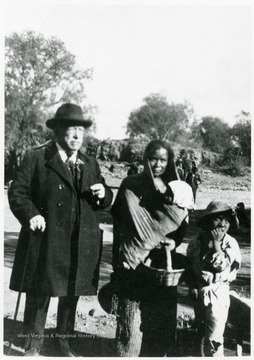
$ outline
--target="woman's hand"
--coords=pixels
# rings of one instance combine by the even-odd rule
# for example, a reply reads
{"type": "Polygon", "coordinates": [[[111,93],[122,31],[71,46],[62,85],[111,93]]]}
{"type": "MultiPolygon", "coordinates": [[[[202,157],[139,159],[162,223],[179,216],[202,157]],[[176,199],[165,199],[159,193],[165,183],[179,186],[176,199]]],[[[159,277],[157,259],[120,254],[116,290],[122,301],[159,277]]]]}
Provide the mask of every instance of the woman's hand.
{"type": "Polygon", "coordinates": [[[174,250],[176,246],[176,244],[174,240],[172,239],[167,239],[165,240],[160,242],[161,245],[166,246],[168,247],[170,251],[174,250]]]}
{"type": "Polygon", "coordinates": [[[163,181],[160,177],[155,177],[154,180],[154,182],[156,189],[160,191],[160,193],[165,193],[167,189],[167,188],[163,181]]]}

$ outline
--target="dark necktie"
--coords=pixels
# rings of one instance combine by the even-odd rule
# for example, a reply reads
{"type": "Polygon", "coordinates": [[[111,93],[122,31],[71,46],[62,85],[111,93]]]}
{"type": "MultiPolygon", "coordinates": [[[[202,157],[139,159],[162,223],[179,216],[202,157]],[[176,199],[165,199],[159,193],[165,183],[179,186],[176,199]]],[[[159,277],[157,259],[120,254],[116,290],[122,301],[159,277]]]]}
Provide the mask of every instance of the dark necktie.
{"type": "Polygon", "coordinates": [[[72,179],[73,188],[75,189],[74,194],[75,192],[75,200],[73,204],[74,206],[75,204],[75,210],[72,214],[71,218],[72,222],[72,233],[77,228],[76,225],[78,224],[80,211],[78,198],[79,196],[79,188],[80,190],[79,181],[79,177],[80,179],[79,172],[77,162],[75,163],[70,159],[73,154],[73,152],[66,152],[67,156],[67,159],[65,163],[70,173],[71,173],[72,179]]]}
{"type": "Polygon", "coordinates": [[[67,153],[67,157],[66,163],[68,168],[71,173],[73,181],[73,184],[77,192],[79,189],[79,183],[80,175],[79,171],[77,167],[77,164],[74,164],[74,163],[70,158],[73,153],[67,153]]]}

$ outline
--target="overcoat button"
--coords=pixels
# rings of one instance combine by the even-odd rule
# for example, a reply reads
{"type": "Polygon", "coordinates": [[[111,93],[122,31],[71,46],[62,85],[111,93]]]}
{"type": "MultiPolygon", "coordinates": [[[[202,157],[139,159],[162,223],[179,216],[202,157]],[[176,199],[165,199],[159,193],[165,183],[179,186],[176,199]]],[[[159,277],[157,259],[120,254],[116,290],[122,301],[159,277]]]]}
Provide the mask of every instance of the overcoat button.
{"type": "Polygon", "coordinates": [[[64,185],[63,184],[59,184],[59,188],[61,191],[64,187],[64,185]]]}
{"type": "Polygon", "coordinates": [[[62,207],[63,206],[63,202],[59,202],[57,205],[58,207],[62,207]]]}

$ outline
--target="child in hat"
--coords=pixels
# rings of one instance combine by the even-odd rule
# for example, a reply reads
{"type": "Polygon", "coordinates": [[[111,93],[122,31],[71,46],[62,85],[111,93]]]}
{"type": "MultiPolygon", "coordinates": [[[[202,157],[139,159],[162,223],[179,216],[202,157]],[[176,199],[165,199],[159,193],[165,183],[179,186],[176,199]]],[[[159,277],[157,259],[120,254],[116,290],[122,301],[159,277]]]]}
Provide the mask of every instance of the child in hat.
{"type": "Polygon", "coordinates": [[[199,218],[197,224],[202,229],[197,238],[191,241],[187,249],[187,256],[191,265],[191,273],[189,277],[190,295],[197,299],[194,305],[196,320],[204,324],[203,345],[202,353],[206,356],[223,356],[223,335],[227,319],[230,302],[229,289],[230,282],[234,280],[240,267],[241,259],[241,255],[239,246],[236,240],[227,233],[232,223],[237,219],[233,208],[224,202],[213,200],[207,207],[203,216],[199,218]]]}

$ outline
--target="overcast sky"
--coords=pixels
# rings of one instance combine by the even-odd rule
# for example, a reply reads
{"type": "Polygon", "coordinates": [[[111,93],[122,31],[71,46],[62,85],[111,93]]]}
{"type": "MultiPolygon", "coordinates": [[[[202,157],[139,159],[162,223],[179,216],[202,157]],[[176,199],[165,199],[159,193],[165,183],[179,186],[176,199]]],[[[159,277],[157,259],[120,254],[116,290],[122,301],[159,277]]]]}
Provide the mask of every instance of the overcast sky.
{"type": "Polygon", "coordinates": [[[5,33],[33,30],[47,36],[55,36],[64,42],[68,50],[76,56],[81,65],[94,68],[94,78],[87,88],[88,101],[99,108],[96,116],[98,138],[124,138],[126,125],[130,112],[142,105],[142,100],[151,93],[158,92],[165,96],[169,102],[183,102],[184,98],[192,104],[198,118],[209,115],[219,117],[233,126],[235,117],[242,110],[251,111],[251,9],[247,2],[242,5],[232,2],[235,6],[217,5],[213,1],[204,2],[205,6],[201,5],[194,5],[190,2],[179,6],[169,1],[159,4],[154,2],[133,5],[129,2],[122,0],[123,6],[107,2],[100,2],[96,5],[83,1],[35,1],[31,2],[9,0],[5,6],[5,33]]]}

